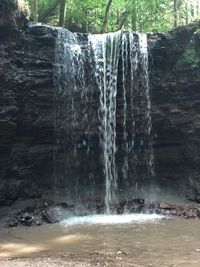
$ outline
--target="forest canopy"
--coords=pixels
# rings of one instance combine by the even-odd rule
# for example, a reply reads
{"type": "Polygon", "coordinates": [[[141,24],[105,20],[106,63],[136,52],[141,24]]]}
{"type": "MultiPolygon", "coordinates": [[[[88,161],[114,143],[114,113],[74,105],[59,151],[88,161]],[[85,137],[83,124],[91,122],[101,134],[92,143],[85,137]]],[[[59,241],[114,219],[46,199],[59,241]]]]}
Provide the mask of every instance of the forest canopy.
{"type": "Polygon", "coordinates": [[[200,0],[28,0],[32,20],[50,24],[56,26],[60,26],[65,27],[72,31],[98,33],[116,31],[124,28],[142,32],[151,32],[166,31],[182,25],[185,25],[200,18],[200,0]]]}

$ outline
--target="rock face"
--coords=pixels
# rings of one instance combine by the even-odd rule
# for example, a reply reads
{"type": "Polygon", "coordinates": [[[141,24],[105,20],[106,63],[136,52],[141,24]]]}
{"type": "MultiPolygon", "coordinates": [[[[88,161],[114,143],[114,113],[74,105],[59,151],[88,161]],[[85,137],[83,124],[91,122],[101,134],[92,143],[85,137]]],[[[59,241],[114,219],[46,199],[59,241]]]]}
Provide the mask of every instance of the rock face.
{"type": "Polygon", "coordinates": [[[171,32],[164,34],[155,34],[149,36],[150,56],[151,65],[150,70],[153,127],[155,134],[155,143],[154,147],[155,153],[155,164],[157,179],[157,183],[167,191],[176,192],[180,195],[186,196],[186,198],[200,202],[200,120],[199,112],[200,110],[200,51],[200,34],[199,30],[200,22],[186,27],[179,28],[171,32]]]}
{"type": "MultiPolygon", "coordinates": [[[[39,198],[53,186],[53,169],[54,153],[57,149],[55,139],[54,119],[55,113],[55,89],[53,79],[53,70],[55,43],[55,29],[45,26],[32,27],[24,24],[24,19],[16,20],[1,19],[0,28],[0,153],[0,205],[9,205],[18,199],[39,198]]],[[[187,27],[183,27],[165,34],[149,34],[150,64],[150,76],[154,143],[156,183],[161,195],[172,192],[191,200],[200,202],[200,84],[200,33],[198,29],[200,25],[196,23],[187,27]]],[[[0,13],[3,14],[5,6],[0,5],[0,13]]]]}
{"type": "MultiPolygon", "coordinates": [[[[52,65],[54,54],[53,41],[49,43],[49,35],[40,34],[33,37],[30,28],[30,32],[25,33],[24,25],[21,22],[21,17],[17,19],[18,24],[13,24],[13,20],[8,20],[9,15],[5,21],[3,18],[0,28],[0,132],[0,205],[10,204],[17,199],[22,198],[33,198],[41,196],[42,186],[48,187],[44,177],[50,177],[53,156],[54,132],[52,115],[53,97],[52,65]],[[48,42],[48,49],[46,45],[48,42]]],[[[9,10],[4,5],[0,5],[0,11],[3,13],[9,10]]],[[[14,11],[9,9],[11,14],[14,11]]]]}

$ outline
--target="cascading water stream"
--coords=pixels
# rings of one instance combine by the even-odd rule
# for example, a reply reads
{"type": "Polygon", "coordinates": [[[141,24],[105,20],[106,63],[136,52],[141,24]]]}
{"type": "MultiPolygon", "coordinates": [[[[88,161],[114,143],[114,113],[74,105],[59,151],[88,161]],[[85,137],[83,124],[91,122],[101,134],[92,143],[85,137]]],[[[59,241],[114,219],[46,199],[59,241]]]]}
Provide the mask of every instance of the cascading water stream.
{"type": "Polygon", "coordinates": [[[106,34],[98,35],[89,35],[89,42],[91,42],[95,57],[95,63],[96,68],[95,71],[95,75],[100,92],[100,104],[99,115],[101,123],[100,128],[100,132],[101,144],[103,151],[103,160],[106,189],[105,201],[106,209],[107,214],[111,213],[110,206],[115,197],[115,192],[117,185],[117,175],[115,159],[116,149],[116,107],[117,85],[118,64],[119,58],[119,53],[121,36],[121,32],[117,32],[115,33],[106,34]]]}
{"type": "MultiPolygon", "coordinates": [[[[147,36],[144,34],[138,34],[127,31],[122,32],[122,47],[121,51],[122,63],[122,73],[123,105],[123,135],[122,148],[124,157],[122,170],[123,178],[123,182],[129,184],[127,177],[129,176],[130,165],[135,166],[133,171],[135,180],[137,180],[138,172],[137,170],[140,165],[144,167],[145,173],[139,177],[140,181],[148,176],[152,176],[154,172],[153,169],[153,154],[151,134],[152,127],[151,120],[151,105],[149,91],[148,59],[147,40],[147,36]]],[[[137,188],[137,181],[136,186],[137,188]]]]}
{"type": "MultiPolygon", "coordinates": [[[[86,39],[84,34],[84,41],[80,45],[78,35],[63,29],[58,29],[55,60],[55,83],[57,88],[56,97],[57,108],[55,124],[57,134],[58,146],[62,147],[63,160],[56,164],[59,169],[54,174],[65,179],[70,179],[69,170],[79,170],[78,178],[73,181],[77,197],[76,201],[80,200],[78,188],[83,167],[82,160],[88,165],[93,165],[91,161],[97,152],[92,146],[94,139],[90,132],[98,132],[98,140],[101,150],[100,164],[105,183],[105,210],[107,214],[112,213],[112,205],[118,201],[118,186],[120,182],[127,186],[136,189],[139,181],[153,175],[153,158],[151,132],[151,118],[150,111],[151,107],[149,90],[147,36],[127,31],[121,31],[114,33],[90,35],[86,39]],[[92,119],[87,112],[94,94],[99,99],[98,106],[95,106],[94,116],[98,122],[94,129],[92,119]],[[70,140],[72,147],[73,153],[63,149],[70,140]],[[65,159],[66,154],[71,155],[65,159]],[[120,124],[121,130],[117,129],[120,124]]],[[[95,174],[92,167],[85,172],[94,188],[95,186],[95,174]],[[92,183],[90,177],[94,177],[92,183]]]]}
{"type": "MultiPolygon", "coordinates": [[[[83,138],[80,143],[78,139],[78,129],[83,128],[86,133],[88,128],[84,126],[87,122],[87,111],[86,113],[88,99],[87,96],[87,89],[85,73],[85,55],[80,44],[79,43],[77,35],[61,28],[56,28],[57,32],[56,48],[55,55],[54,78],[56,89],[55,95],[56,101],[56,117],[55,121],[56,143],[58,150],[55,154],[55,180],[57,184],[64,184],[64,182],[70,175],[70,169],[78,169],[80,162],[77,156],[77,151],[81,146],[86,146],[86,142],[83,138]],[[85,116],[80,116],[80,111],[77,107],[82,104],[82,111],[85,116]]],[[[71,198],[75,197],[76,201],[80,201],[78,189],[79,187],[79,179],[77,176],[74,180],[74,185],[71,192],[71,198]]],[[[87,149],[89,151],[89,145],[87,149]]]]}
{"type": "Polygon", "coordinates": [[[142,82],[142,88],[144,88],[144,97],[143,95],[145,108],[144,115],[144,123],[145,121],[144,127],[145,125],[144,133],[145,133],[147,137],[145,158],[146,164],[148,170],[148,174],[151,176],[155,175],[154,174],[154,164],[153,166],[154,161],[154,157],[152,145],[153,145],[151,135],[152,130],[151,111],[151,105],[149,87],[149,82],[148,61],[148,53],[147,40],[147,36],[143,34],[144,35],[140,35],[139,41],[140,53],[140,57],[142,69],[141,76],[143,77],[142,82]]]}

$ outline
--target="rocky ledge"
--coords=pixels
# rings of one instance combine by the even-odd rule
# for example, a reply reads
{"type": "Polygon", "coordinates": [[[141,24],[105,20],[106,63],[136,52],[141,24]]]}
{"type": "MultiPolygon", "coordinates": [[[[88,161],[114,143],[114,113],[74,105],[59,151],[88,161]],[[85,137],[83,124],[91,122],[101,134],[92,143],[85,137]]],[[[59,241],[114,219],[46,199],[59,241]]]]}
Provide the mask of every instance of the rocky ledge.
{"type": "MultiPolygon", "coordinates": [[[[91,200],[87,200],[85,203],[80,203],[77,205],[70,205],[64,202],[62,203],[54,203],[50,200],[44,200],[36,201],[34,204],[27,207],[26,208],[14,213],[10,216],[6,217],[2,220],[0,222],[1,227],[14,227],[22,225],[23,226],[40,226],[44,224],[53,224],[75,216],[84,216],[92,214],[103,214],[105,209],[104,201],[99,199],[95,199],[91,200]]],[[[121,202],[115,204],[111,207],[113,214],[126,214],[127,212],[134,213],[144,213],[150,214],[154,213],[162,215],[166,218],[170,218],[174,216],[178,216],[187,219],[200,219],[200,204],[173,204],[162,202],[149,202],[142,199],[135,199],[121,202]]]]}

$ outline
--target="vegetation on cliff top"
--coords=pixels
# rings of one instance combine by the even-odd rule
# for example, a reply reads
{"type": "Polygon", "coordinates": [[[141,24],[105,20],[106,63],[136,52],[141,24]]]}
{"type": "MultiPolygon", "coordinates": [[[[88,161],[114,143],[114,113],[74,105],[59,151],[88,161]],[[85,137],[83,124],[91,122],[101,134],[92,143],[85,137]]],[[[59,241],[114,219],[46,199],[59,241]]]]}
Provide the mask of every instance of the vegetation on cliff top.
{"type": "MultiPolygon", "coordinates": [[[[142,32],[149,32],[166,31],[178,26],[181,26],[189,23],[200,17],[200,0],[83,0],[27,0],[30,7],[32,20],[48,23],[58,26],[64,26],[73,31],[88,32],[102,32],[115,31],[124,28],[142,32]]],[[[25,0],[17,0],[21,2],[25,0]]]]}

